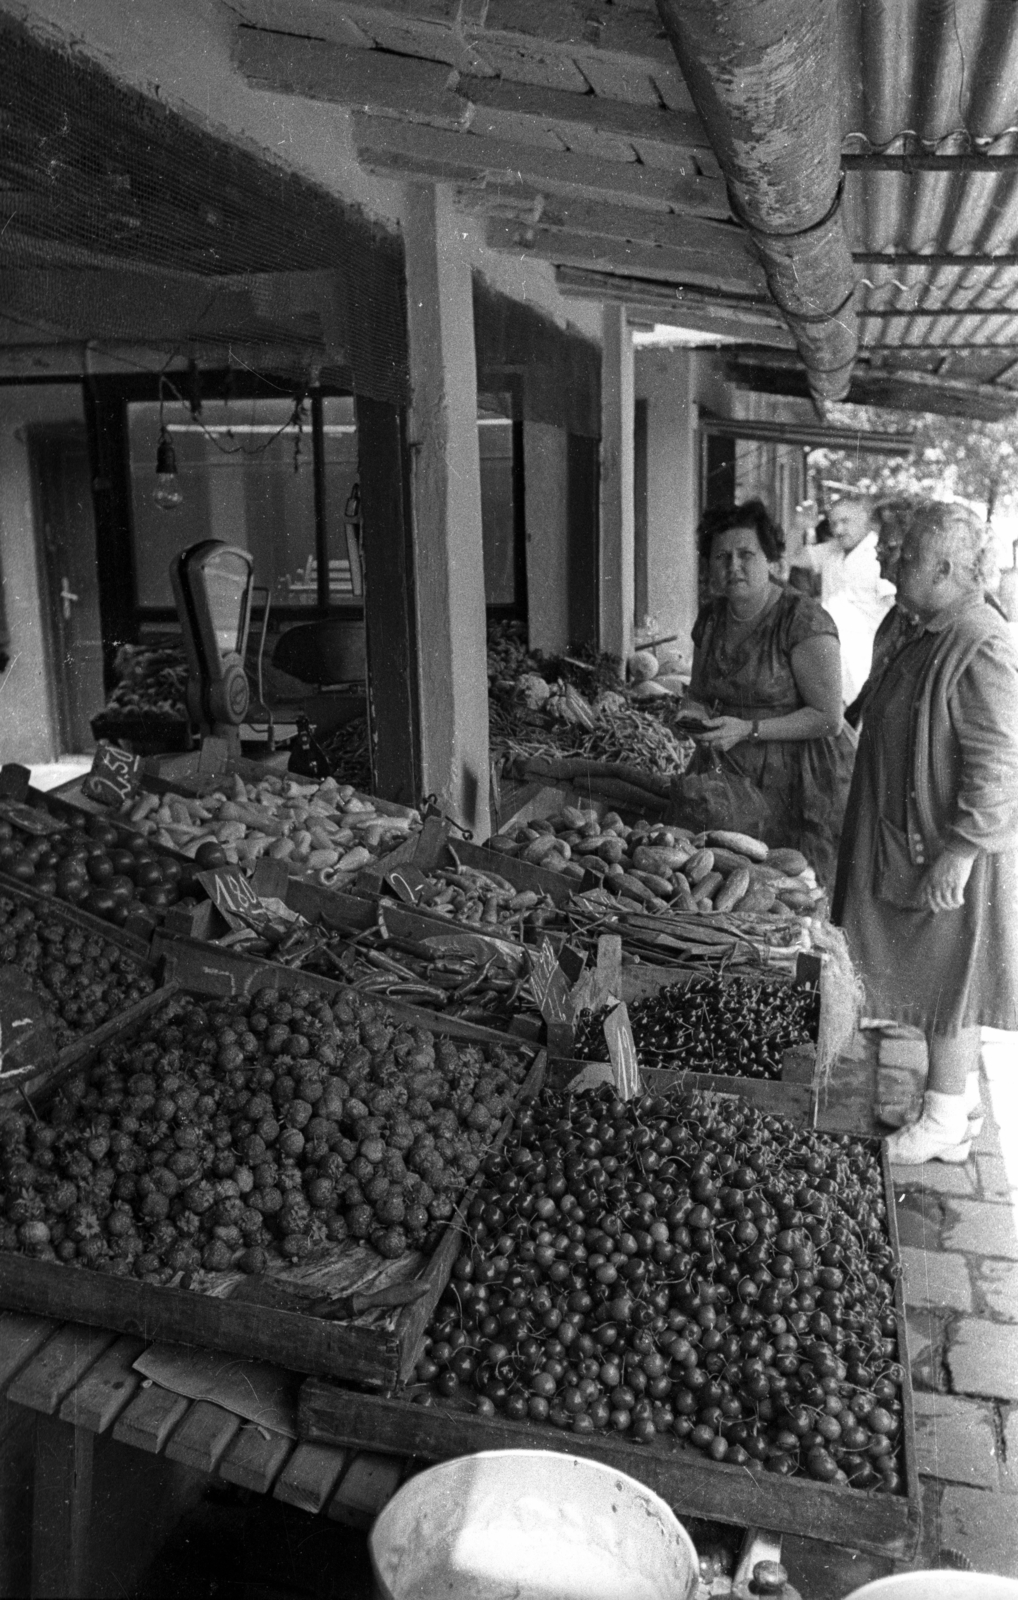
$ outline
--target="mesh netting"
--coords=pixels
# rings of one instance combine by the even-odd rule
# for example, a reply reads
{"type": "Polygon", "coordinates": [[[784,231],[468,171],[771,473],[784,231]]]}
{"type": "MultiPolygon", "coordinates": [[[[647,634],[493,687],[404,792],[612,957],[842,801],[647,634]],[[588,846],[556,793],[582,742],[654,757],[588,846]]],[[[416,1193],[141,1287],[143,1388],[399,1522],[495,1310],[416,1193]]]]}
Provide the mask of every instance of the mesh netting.
{"type": "Polygon", "coordinates": [[[244,341],[288,351],[293,359],[347,369],[353,389],[377,399],[398,402],[406,396],[407,372],[402,243],[311,183],[208,133],[158,102],[122,86],[92,63],[42,43],[10,19],[0,20],[0,180],[6,225],[0,238],[0,313],[27,338],[216,344],[244,341]]]}

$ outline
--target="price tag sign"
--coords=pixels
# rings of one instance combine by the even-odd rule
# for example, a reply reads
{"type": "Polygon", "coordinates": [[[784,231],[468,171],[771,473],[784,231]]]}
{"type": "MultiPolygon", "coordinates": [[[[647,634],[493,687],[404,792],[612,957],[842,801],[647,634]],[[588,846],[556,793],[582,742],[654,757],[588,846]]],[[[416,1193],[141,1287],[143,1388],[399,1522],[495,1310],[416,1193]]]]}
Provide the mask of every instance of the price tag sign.
{"type": "Polygon", "coordinates": [[[20,969],[10,964],[0,967],[0,1089],[3,1089],[3,1075],[22,1071],[36,1062],[45,1065],[54,1048],[51,1034],[40,999],[32,991],[28,979],[20,969]]]}
{"type": "Polygon", "coordinates": [[[4,763],[0,769],[0,797],[14,801],[23,801],[27,799],[31,778],[30,769],[18,763],[4,763]]]}
{"type": "Polygon", "coordinates": [[[629,1100],[640,1091],[640,1077],[635,1046],[627,1006],[623,1003],[615,1008],[605,1020],[603,1027],[613,1071],[615,1089],[620,1099],[629,1100]]]}
{"type": "Polygon", "coordinates": [[[267,905],[255,892],[251,885],[237,870],[227,867],[199,873],[197,879],[217,908],[234,929],[239,925],[252,927],[260,931],[274,925],[278,920],[267,905]]]}
{"type": "Polygon", "coordinates": [[[393,868],[387,875],[385,880],[399,899],[408,905],[415,905],[419,902],[421,893],[427,886],[427,880],[421,871],[412,864],[405,864],[393,868]]]}
{"type": "Polygon", "coordinates": [[[82,784],[82,791],[90,799],[108,806],[120,806],[130,799],[139,789],[142,759],[105,741],[100,741],[96,749],[91,770],[82,784]]]}
{"type": "Polygon", "coordinates": [[[569,984],[559,964],[557,955],[549,940],[543,939],[533,955],[533,968],[532,985],[537,1003],[547,1024],[570,1022],[569,993],[569,984]]]}

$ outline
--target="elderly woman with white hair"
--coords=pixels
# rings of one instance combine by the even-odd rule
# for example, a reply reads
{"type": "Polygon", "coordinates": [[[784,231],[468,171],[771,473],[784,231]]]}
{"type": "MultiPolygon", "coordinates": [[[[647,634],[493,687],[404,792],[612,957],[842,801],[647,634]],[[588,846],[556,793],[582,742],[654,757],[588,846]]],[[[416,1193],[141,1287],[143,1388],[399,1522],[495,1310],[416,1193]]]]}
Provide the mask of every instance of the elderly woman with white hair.
{"type": "Polygon", "coordinates": [[[953,504],[930,503],[916,509],[905,536],[897,576],[898,600],[921,625],[886,668],[866,707],[840,851],[834,910],[862,973],[872,1014],[922,1027],[929,1045],[930,1070],[921,1118],[887,1140],[893,1162],[966,1161],[979,1113],[978,1070],[981,1025],[1018,1030],[1018,655],[1007,623],[983,598],[993,565],[987,530],[969,511],[953,504]]]}

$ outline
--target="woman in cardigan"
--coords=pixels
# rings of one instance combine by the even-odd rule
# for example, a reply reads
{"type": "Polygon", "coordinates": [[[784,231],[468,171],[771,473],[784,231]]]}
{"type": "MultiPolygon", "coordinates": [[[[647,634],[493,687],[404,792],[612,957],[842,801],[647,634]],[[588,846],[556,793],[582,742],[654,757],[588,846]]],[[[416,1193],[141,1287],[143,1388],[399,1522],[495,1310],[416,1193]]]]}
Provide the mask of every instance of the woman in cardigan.
{"type": "Polygon", "coordinates": [[[930,1070],[922,1117],[887,1141],[892,1161],[967,1160],[978,1103],[979,1026],[1018,1030],[1018,656],[1006,622],[983,598],[992,563],[986,528],[960,506],[932,503],[915,512],[904,543],[897,576],[899,601],[922,626],[887,667],[867,706],[842,838],[834,911],[863,974],[871,1013],[922,1027],[929,1043],[930,1070]]]}

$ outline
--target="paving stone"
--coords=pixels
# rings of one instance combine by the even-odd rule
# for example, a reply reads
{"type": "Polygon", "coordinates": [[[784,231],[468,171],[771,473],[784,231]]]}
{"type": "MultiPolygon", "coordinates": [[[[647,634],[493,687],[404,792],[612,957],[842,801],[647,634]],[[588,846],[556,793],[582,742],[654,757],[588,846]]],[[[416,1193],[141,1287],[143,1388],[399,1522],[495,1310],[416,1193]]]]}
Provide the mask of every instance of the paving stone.
{"type": "Polygon", "coordinates": [[[998,1484],[998,1463],[994,1415],[991,1405],[954,1396],[916,1391],[914,1397],[918,1465],[920,1473],[952,1483],[962,1483],[979,1487],[996,1488],[998,1484]]]}
{"type": "MultiPolygon", "coordinates": [[[[983,1128],[979,1136],[972,1142],[972,1150],[975,1154],[1000,1155],[1001,1151],[1001,1145],[999,1129],[991,1116],[987,1115],[983,1128]]],[[[984,1098],[984,1106],[987,1104],[984,1098]]]]}
{"type": "Polygon", "coordinates": [[[1004,1160],[1001,1155],[984,1154],[976,1153],[976,1164],[980,1189],[984,1198],[994,1200],[1010,1200],[1010,1181],[1004,1160]]]}
{"type": "Polygon", "coordinates": [[[947,1308],[970,1313],[973,1309],[973,1298],[967,1259],[960,1254],[902,1246],[900,1253],[903,1269],[904,1294],[907,1306],[919,1308],[947,1308]]]}
{"type": "Polygon", "coordinates": [[[942,1234],[943,1248],[950,1250],[961,1250],[1018,1261],[1018,1236],[1015,1229],[1014,1213],[1008,1204],[959,1199],[952,1202],[942,1234]]]}
{"type": "Polygon", "coordinates": [[[940,1500],[939,1537],[941,1548],[956,1550],[968,1556],[976,1570],[1018,1578],[1018,1526],[1016,1522],[1014,1501],[1010,1496],[950,1483],[944,1489],[940,1500]]]}
{"type": "Polygon", "coordinates": [[[899,1242],[902,1247],[908,1246],[933,1253],[938,1252],[942,1220],[938,1206],[932,1211],[907,1203],[917,1197],[909,1194],[898,1199],[895,1208],[899,1242]]]}
{"type": "Polygon", "coordinates": [[[996,1324],[973,1318],[964,1318],[957,1325],[949,1342],[947,1361],[954,1389],[958,1393],[983,1396],[1006,1400],[1018,1400],[1018,1327],[996,1324]]]}
{"type": "Polygon", "coordinates": [[[948,1196],[974,1196],[976,1192],[976,1182],[971,1162],[961,1165],[934,1161],[918,1166],[891,1165],[892,1181],[896,1189],[919,1189],[924,1192],[948,1196]]]}
{"type": "Polygon", "coordinates": [[[919,1388],[934,1390],[942,1386],[940,1351],[943,1338],[943,1330],[940,1318],[928,1311],[906,1308],[906,1347],[914,1384],[919,1388]]]}
{"type": "Polygon", "coordinates": [[[927,1047],[924,1041],[898,1038],[883,1038],[879,1044],[878,1059],[881,1066],[908,1068],[912,1073],[925,1075],[928,1063],[927,1047]]]}
{"type": "Polygon", "coordinates": [[[1018,1264],[992,1258],[985,1258],[975,1264],[975,1283],[977,1290],[982,1296],[990,1316],[1001,1321],[1018,1322],[1018,1264]]]}

